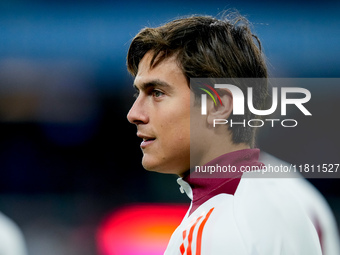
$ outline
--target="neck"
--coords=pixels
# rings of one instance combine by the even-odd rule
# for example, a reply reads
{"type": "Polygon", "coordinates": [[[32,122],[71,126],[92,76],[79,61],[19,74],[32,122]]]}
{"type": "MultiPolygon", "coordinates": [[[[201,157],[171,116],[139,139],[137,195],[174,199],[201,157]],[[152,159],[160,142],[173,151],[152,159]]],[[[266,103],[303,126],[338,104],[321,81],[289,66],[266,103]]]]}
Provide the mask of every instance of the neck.
{"type": "MultiPolygon", "coordinates": [[[[229,144],[229,147],[224,144],[217,144],[220,146],[214,147],[210,147],[206,152],[204,155],[198,157],[198,156],[194,157],[194,156],[190,159],[191,165],[198,165],[202,166],[214,159],[224,154],[230,153],[236,151],[247,149],[250,149],[250,146],[247,144],[242,143],[238,144],[229,144]]],[[[188,175],[190,171],[189,168],[188,170],[178,175],[180,177],[184,177],[188,175]]]]}
{"type": "Polygon", "coordinates": [[[195,161],[199,163],[196,165],[203,165],[212,160],[224,154],[230,153],[232,152],[241,150],[246,149],[250,149],[250,146],[246,144],[242,143],[238,144],[227,143],[225,144],[220,142],[216,142],[213,147],[209,148],[197,161],[195,159],[195,161]]]}
{"type": "Polygon", "coordinates": [[[243,149],[245,150],[234,151],[220,156],[205,164],[206,167],[198,171],[195,168],[191,173],[189,173],[181,179],[191,186],[191,196],[193,204],[190,213],[191,213],[203,203],[212,197],[219,194],[224,193],[234,195],[236,191],[243,174],[241,167],[249,166],[252,170],[253,165],[259,169],[264,165],[258,161],[260,150],[258,149],[243,149]],[[209,171],[206,171],[207,167],[216,165],[225,166],[231,165],[235,168],[235,172],[216,172],[212,175],[209,171]]]}

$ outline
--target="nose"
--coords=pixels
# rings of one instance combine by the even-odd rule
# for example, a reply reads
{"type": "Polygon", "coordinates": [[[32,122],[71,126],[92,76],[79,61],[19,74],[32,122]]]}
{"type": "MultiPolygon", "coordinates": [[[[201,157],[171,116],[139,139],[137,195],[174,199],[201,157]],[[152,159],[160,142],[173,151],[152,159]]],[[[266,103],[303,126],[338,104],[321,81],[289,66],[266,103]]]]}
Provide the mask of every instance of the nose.
{"type": "Polygon", "coordinates": [[[132,124],[137,124],[135,125],[141,124],[145,124],[147,123],[149,119],[146,112],[145,107],[142,101],[137,98],[136,100],[130,109],[127,115],[127,117],[128,121],[132,124]]]}

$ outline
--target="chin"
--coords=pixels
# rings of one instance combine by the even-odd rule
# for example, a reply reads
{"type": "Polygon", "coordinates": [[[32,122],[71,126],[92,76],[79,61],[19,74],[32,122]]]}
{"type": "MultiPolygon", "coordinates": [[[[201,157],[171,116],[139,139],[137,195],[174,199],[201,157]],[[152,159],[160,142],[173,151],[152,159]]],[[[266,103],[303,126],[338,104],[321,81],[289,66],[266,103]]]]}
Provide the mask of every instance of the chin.
{"type": "Polygon", "coordinates": [[[167,174],[175,174],[179,175],[182,171],[178,170],[177,167],[173,166],[173,165],[171,166],[165,162],[162,162],[154,160],[149,160],[144,157],[143,156],[142,164],[145,170],[167,174]]]}
{"type": "Polygon", "coordinates": [[[145,156],[143,156],[142,163],[142,164],[144,168],[145,169],[149,171],[153,171],[158,172],[158,170],[160,167],[160,163],[155,160],[152,160],[145,156]]]}
{"type": "Polygon", "coordinates": [[[165,173],[172,173],[172,171],[168,169],[161,164],[156,164],[146,163],[142,162],[142,164],[145,170],[154,172],[165,173]]]}

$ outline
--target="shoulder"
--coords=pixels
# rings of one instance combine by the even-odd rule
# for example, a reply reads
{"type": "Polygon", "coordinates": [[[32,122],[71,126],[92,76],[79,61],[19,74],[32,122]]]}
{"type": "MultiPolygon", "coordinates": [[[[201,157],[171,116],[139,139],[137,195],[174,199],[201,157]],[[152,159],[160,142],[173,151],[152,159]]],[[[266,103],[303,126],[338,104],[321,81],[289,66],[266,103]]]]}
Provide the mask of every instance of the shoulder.
{"type": "Polygon", "coordinates": [[[301,254],[312,255],[321,254],[320,246],[317,234],[314,227],[301,206],[289,190],[289,181],[284,179],[276,179],[242,178],[238,188],[234,196],[226,194],[220,194],[212,198],[204,204],[204,208],[214,208],[204,229],[203,238],[207,242],[202,244],[202,248],[221,250],[226,250],[239,254],[265,254],[280,255],[301,254]]]}
{"type": "Polygon", "coordinates": [[[254,240],[250,245],[255,245],[260,253],[266,253],[272,250],[283,250],[287,249],[287,251],[279,254],[318,254],[319,246],[319,242],[316,231],[302,206],[291,189],[293,184],[289,179],[275,178],[271,179],[261,178],[251,178],[242,178],[234,198],[234,213],[235,221],[246,240],[254,240]]]}

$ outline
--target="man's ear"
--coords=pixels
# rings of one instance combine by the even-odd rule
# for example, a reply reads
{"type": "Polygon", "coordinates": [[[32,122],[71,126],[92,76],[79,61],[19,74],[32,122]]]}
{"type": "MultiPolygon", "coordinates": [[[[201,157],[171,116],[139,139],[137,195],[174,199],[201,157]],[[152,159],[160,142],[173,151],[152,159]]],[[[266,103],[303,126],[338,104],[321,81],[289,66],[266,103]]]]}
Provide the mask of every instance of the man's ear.
{"type": "Polygon", "coordinates": [[[233,109],[233,99],[232,94],[230,90],[221,88],[218,92],[222,103],[222,105],[219,100],[216,100],[216,105],[212,100],[208,100],[210,101],[207,105],[207,121],[209,125],[213,125],[214,121],[214,119],[228,119],[233,109]]]}

